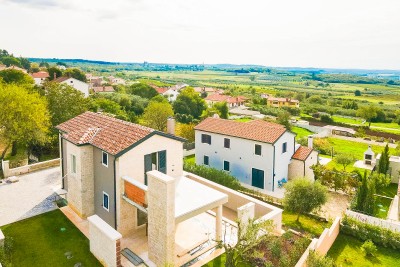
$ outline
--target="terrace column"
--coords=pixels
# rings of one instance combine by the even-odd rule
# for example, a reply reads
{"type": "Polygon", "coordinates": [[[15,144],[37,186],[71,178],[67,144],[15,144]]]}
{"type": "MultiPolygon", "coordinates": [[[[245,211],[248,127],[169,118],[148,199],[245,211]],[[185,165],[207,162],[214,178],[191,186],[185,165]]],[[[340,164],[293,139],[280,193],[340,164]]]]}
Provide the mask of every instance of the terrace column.
{"type": "Polygon", "coordinates": [[[241,225],[243,231],[241,232],[244,233],[245,233],[250,220],[253,220],[255,215],[255,203],[251,202],[248,203],[242,206],[237,209],[238,216],[238,220],[241,225]]]}
{"type": "Polygon", "coordinates": [[[219,205],[216,210],[216,235],[215,237],[217,242],[222,240],[222,216],[223,206],[221,205],[219,205]]]}
{"type": "Polygon", "coordinates": [[[148,178],[148,251],[149,259],[154,262],[158,266],[175,265],[175,182],[173,178],[158,171],[147,172],[148,178]]]}

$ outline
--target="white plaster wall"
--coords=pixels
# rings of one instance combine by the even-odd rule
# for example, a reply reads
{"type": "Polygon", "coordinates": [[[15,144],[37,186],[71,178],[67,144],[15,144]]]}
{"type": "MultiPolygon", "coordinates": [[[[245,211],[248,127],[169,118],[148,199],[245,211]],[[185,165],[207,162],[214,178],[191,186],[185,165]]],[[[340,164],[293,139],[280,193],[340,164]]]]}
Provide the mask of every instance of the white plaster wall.
{"type": "Polygon", "coordinates": [[[318,153],[317,151],[313,151],[310,156],[309,156],[305,162],[305,177],[308,178],[313,181],[315,180],[315,178],[313,170],[312,171],[311,166],[316,165],[318,161],[318,153]]]}
{"type": "MultiPolygon", "coordinates": [[[[203,159],[204,155],[209,157],[210,166],[223,171],[223,160],[230,161],[230,172],[233,176],[237,177],[239,181],[251,185],[252,168],[264,170],[264,189],[268,190],[272,190],[273,155],[274,151],[273,145],[249,140],[196,130],[195,136],[196,148],[196,164],[203,165],[203,159]],[[211,145],[201,142],[201,134],[208,134],[212,136],[211,145]],[[254,150],[255,144],[262,145],[262,156],[255,155],[254,150]],[[230,138],[230,148],[224,148],[224,138],[230,138]]],[[[276,161],[275,164],[275,189],[277,186],[277,180],[288,177],[288,165],[293,154],[294,148],[294,135],[287,131],[275,144],[276,161]],[[287,142],[287,152],[282,154],[282,146],[283,142],[287,142]]]]}
{"type": "Polygon", "coordinates": [[[82,92],[85,96],[86,97],[90,96],[89,95],[89,85],[86,83],[73,78],[71,78],[61,82],[63,83],[73,87],[78,90],[82,92]]]}

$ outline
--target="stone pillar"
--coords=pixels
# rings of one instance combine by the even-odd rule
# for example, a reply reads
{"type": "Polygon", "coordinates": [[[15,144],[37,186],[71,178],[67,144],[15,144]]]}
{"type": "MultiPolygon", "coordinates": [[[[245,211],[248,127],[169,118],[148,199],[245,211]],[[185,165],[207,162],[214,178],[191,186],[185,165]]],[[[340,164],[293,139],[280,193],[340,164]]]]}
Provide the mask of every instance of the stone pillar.
{"type": "Polygon", "coordinates": [[[222,215],[223,207],[221,204],[216,210],[216,237],[215,235],[216,241],[221,241],[222,239],[222,215]]]}
{"type": "Polygon", "coordinates": [[[237,209],[238,216],[238,220],[241,225],[243,232],[246,232],[246,229],[249,223],[249,220],[251,220],[254,218],[255,214],[255,203],[251,202],[248,203],[242,206],[237,209]]]}
{"type": "Polygon", "coordinates": [[[6,178],[10,176],[9,171],[9,163],[8,159],[7,161],[2,160],[2,167],[4,178],[6,178]]]}
{"type": "Polygon", "coordinates": [[[158,266],[175,265],[175,182],[173,178],[158,171],[151,171],[147,173],[148,177],[148,249],[149,259],[154,262],[158,266]]]}

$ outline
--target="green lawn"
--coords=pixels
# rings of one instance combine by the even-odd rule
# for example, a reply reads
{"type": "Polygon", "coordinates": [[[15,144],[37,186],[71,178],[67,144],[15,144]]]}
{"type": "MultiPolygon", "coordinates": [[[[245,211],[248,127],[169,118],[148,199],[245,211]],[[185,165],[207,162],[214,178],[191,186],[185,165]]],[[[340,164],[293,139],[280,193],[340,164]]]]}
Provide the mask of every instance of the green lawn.
{"type": "Polygon", "coordinates": [[[240,122],[245,122],[252,121],[252,119],[250,118],[245,117],[236,119],[234,120],[240,122]]]}
{"type": "Polygon", "coordinates": [[[362,121],[361,119],[357,118],[350,118],[338,116],[333,115],[335,116],[332,116],[333,120],[336,122],[344,123],[352,125],[360,125],[362,121]]]}
{"type": "Polygon", "coordinates": [[[322,233],[325,228],[329,228],[329,223],[320,221],[309,216],[301,215],[299,222],[296,222],[297,216],[297,214],[294,214],[290,212],[284,210],[283,212],[282,219],[284,226],[303,233],[308,233],[314,237],[319,237],[322,233]]]}
{"type": "Polygon", "coordinates": [[[398,186],[399,185],[395,183],[391,183],[388,187],[380,189],[377,193],[377,194],[393,198],[397,193],[398,186]]]}
{"type": "Polygon", "coordinates": [[[189,163],[195,164],[195,155],[190,155],[192,156],[188,156],[184,158],[184,162],[189,163]]]}
{"type": "Polygon", "coordinates": [[[392,249],[379,246],[376,257],[366,257],[361,250],[360,246],[364,243],[353,237],[348,236],[340,233],[332,247],[328,252],[327,256],[331,257],[335,262],[336,266],[346,266],[361,267],[378,266],[382,266],[391,267],[400,266],[400,252],[392,249]]]}
{"type": "Polygon", "coordinates": [[[300,139],[308,136],[314,133],[306,129],[300,127],[294,126],[291,128],[291,131],[297,134],[296,137],[296,139],[300,139]]]}
{"type": "Polygon", "coordinates": [[[56,210],[44,214],[1,227],[1,229],[6,237],[11,237],[13,240],[12,267],[41,266],[45,266],[70,267],[79,262],[84,266],[102,266],[96,258],[89,252],[89,241],[64,215],[60,210],[56,210]],[[64,253],[72,252],[72,259],[67,259],[64,253]]]}

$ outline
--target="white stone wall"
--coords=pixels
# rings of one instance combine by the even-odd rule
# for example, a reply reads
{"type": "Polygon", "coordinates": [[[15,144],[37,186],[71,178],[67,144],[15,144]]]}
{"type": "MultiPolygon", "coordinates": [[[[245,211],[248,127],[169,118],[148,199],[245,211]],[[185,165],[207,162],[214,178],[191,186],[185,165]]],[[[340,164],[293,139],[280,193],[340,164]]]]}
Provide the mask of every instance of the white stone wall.
{"type": "Polygon", "coordinates": [[[62,82],[63,83],[73,87],[84,94],[86,98],[87,97],[89,96],[89,85],[86,83],[73,78],[70,78],[62,82]]]}
{"type": "MultiPolygon", "coordinates": [[[[230,162],[230,172],[233,176],[237,177],[239,181],[251,185],[252,183],[252,167],[264,171],[264,189],[271,191],[273,187],[273,178],[274,160],[273,162],[274,149],[272,144],[262,143],[250,140],[233,137],[196,130],[195,136],[196,148],[196,164],[203,165],[203,160],[204,156],[209,156],[209,165],[214,168],[222,170],[224,160],[230,162]],[[201,142],[201,134],[206,134],[211,135],[211,145],[201,142]],[[256,143],[262,146],[262,155],[255,155],[254,151],[256,143]],[[224,148],[224,138],[230,138],[230,148],[224,148]]],[[[277,188],[278,180],[284,178],[288,179],[288,166],[294,151],[294,134],[287,132],[275,143],[275,180],[274,188],[277,188]],[[287,152],[282,154],[282,144],[287,141],[287,152]]]]}
{"type": "Polygon", "coordinates": [[[93,147],[89,145],[83,146],[77,146],[69,142],[66,142],[67,157],[64,159],[67,163],[67,168],[68,190],[67,197],[68,203],[75,212],[82,217],[86,217],[94,214],[94,186],[93,163],[93,147]],[[72,153],[76,158],[76,173],[72,173],[72,162],[71,157],[72,153]]]}
{"type": "Polygon", "coordinates": [[[121,234],[115,230],[99,217],[96,214],[88,218],[89,224],[89,230],[90,250],[93,254],[104,266],[109,267],[117,267],[121,266],[120,244],[121,234]]]}

